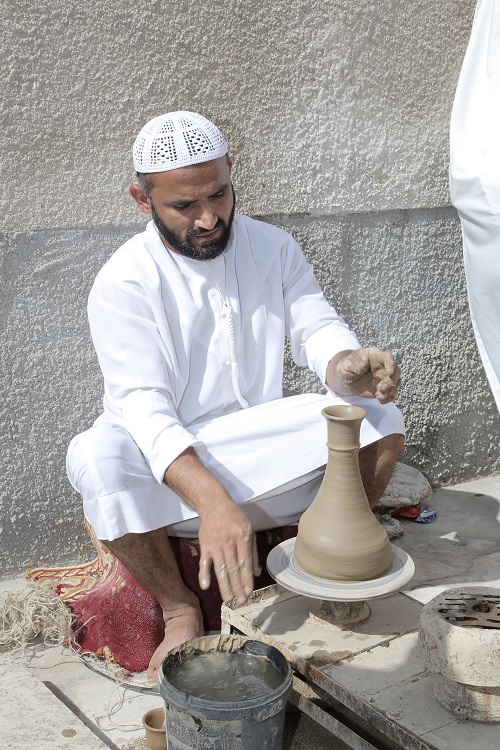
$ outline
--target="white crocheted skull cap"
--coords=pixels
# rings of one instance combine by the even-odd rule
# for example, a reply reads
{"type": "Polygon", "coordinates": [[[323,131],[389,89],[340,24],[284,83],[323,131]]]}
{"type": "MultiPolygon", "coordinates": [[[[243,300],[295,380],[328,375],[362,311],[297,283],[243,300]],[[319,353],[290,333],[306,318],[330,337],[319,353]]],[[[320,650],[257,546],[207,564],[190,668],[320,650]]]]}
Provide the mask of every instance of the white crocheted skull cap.
{"type": "Polygon", "coordinates": [[[203,116],[189,111],[175,111],[157,117],[151,120],[142,128],[133,145],[133,161],[135,170],[140,173],[154,173],[172,170],[219,158],[228,152],[228,146],[220,130],[210,121],[203,116]]]}

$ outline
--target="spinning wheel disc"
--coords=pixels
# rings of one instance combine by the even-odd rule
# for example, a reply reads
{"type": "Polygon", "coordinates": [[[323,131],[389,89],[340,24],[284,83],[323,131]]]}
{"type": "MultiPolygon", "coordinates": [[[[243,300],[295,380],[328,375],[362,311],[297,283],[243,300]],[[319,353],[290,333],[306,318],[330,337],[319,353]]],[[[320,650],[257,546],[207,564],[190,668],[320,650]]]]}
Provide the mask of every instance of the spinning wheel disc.
{"type": "Polygon", "coordinates": [[[315,577],[302,570],[294,560],[294,554],[295,537],[281,543],[271,550],[267,558],[267,570],[274,580],[283,587],[298,594],[314,598],[330,601],[357,601],[371,599],[387,595],[402,588],[410,581],[414,574],[415,568],[413,561],[407,553],[395,545],[391,545],[392,551],[392,567],[387,573],[373,580],[356,582],[339,582],[315,577]]]}

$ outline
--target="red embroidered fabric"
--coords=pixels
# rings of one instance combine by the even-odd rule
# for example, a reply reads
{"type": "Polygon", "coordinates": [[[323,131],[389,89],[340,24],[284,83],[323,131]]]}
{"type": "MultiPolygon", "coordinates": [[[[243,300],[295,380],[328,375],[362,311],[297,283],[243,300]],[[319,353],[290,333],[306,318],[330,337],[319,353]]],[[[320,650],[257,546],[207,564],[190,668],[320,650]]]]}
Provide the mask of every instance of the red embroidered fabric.
{"type": "MultiPolygon", "coordinates": [[[[93,561],[79,566],[55,568],[39,568],[29,572],[26,577],[37,582],[56,582],[55,591],[77,617],[74,626],[76,647],[83,651],[91,652],[120,666],[131,673],[143,671],[148,665],[152,655],[163,638],[164,630],[161,608],[153,597],[141,586],[116,557],[99,542],[91,528],[87,526],[93,544],[98,554],[93,561]]],[[[170,541],[182,576],[188,587],[199,596],[206,631],[220,631],[222,602],[214,575],[210,588],[204,592],[199,588],[198,577],[200,554],[198,540],[171,536],[170,541]]],[[[298,526],[288,526],[268,531],[261,531],[256,534],[259,560],[263,568],[261,575],[255,579],[255,590],[274,583],[265,568],[265,561],[270,550],[279,543],[296,535],[298,526]]]]}

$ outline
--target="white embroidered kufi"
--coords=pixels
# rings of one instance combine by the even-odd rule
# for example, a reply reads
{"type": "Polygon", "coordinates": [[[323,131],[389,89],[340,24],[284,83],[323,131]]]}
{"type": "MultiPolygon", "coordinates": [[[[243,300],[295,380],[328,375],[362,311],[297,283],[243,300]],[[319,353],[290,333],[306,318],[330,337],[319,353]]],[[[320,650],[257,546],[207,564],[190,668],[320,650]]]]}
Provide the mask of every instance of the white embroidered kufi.
{"type": "Polygon", "coordinates": [[[228,146],[220,130],[210,121],[200,114],[187,111],[176,111],[159,116],[148,122],[139,133],[133,145],[133,161],[135,170],[140,173],[156,173],[193,165],[219,158],[228,152],[228,146]]]}

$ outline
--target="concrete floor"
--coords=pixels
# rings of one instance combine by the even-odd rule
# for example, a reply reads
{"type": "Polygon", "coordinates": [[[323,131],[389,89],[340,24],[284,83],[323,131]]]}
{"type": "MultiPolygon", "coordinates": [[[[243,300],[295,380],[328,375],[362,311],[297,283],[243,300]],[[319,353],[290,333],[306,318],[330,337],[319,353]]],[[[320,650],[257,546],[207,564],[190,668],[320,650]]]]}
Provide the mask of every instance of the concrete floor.
{"type": "MultiPolygon", "coordinates": [[[[46,647],[35,644],[23,660],[15,660],[10,652],[0,653],[0,750],[27,750],[33,745],[38,750],[96,750],[108,747],[121,750],[147,750],[141,718],[146,711],[163,703],[159,694],[131,689],[93,670],[75,654],[62,647],[46,647]]],[[[500,587],[500,475],[437,490],[433,499],[428,505],[440,508],[438,522],[430,527],[405,521],[406,534],[414,538],[420,536],[422,540],[422,555],[416,562],[417,567],[414,585],[422,601],[429,599],[452,583],[485,583],[500,587]],[[454,503],[455,497],[470,519],[477,517],[480,544],[468,544],[461,536],[460,513],[447,513],[454,503]],[[442,555],[428,560],[425,554],[426,535],[442,539],[442,555]]],[[[283,750],[345,750],[345,746],[302,715],[291,713],[286,716],[283,750]]],[[[24,578],[0,582],[0,592],[25,588],[24,578]]],[[[453,750],[470,750],[469,737],[462,740],[458,736],[452,744],[453,750]]]]}
{"type": "MultiPolygon", "coordinates": [[[[91,664],[83,661],[73,652],[63,647],[47,647],[36,643],[21,661],[7,651],[0,654],[0,750],[28,750],[35,742],[37,750],[99,750],[106,747],[115,750],[148,750],[141,718],[149,709],[164,705],[161,696],[151,691],[140,692],[136,689],[121,685],[109,677],[94,671],[91,664]]],[[[290,707],[285,718],[283,750],[309,750],[316,747],[325,750],[347,750],[345,745],[311,720],[290,707]]],[[[24,578],[0,582],[0,591],[20,590],[25,584],[24,578]]]]}

